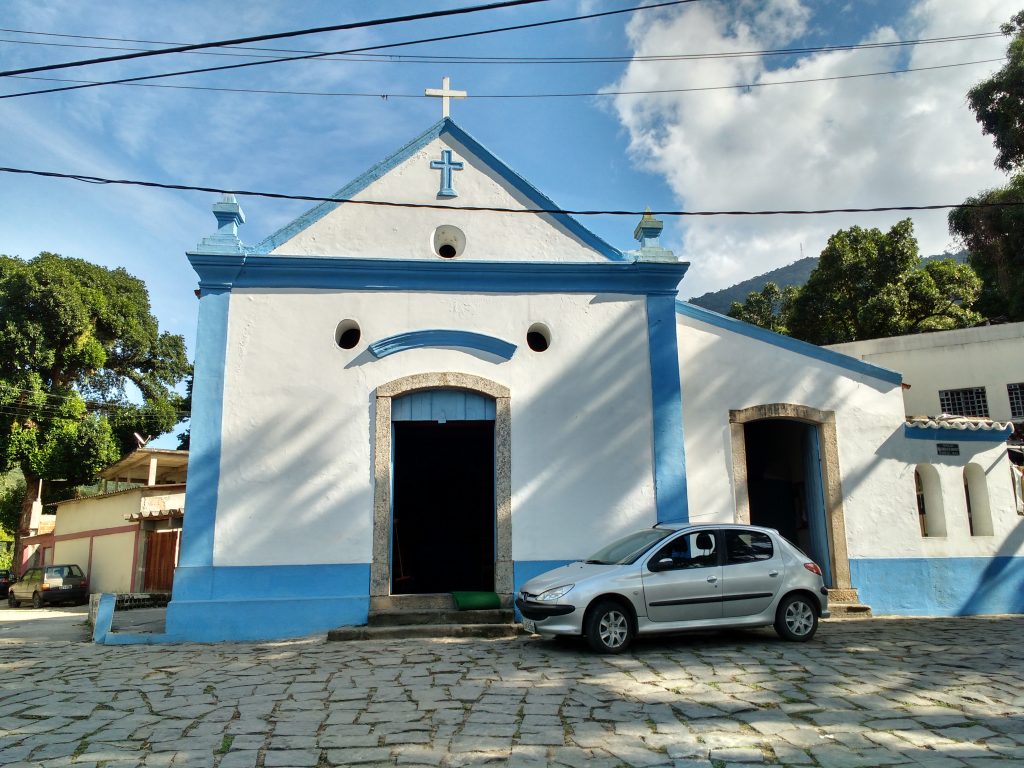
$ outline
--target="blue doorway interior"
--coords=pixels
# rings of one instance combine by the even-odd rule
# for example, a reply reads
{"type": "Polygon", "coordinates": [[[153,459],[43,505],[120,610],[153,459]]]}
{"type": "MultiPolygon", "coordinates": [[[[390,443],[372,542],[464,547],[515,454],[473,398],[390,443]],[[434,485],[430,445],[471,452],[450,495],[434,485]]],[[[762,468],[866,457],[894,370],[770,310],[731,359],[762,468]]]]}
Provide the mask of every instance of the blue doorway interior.
{"type": "Polygon", "coordinates": [[[495,403],[491,398],[460,390],[430,390],[396,398],[392,404],[392,491],[391,594],[429,594],[456,591],[493,591],[495,558],[495,466],[494,433],[495,403]]]}
{"type": "Polygon", "coordinates": [[[787,419],[765,419],[746,423],[744,429],[751,523],[775,529],[805,552],[821,567],[826,586],[833,587],[829,538],[829,525],[824,499],[818,425],[787,419]]]}

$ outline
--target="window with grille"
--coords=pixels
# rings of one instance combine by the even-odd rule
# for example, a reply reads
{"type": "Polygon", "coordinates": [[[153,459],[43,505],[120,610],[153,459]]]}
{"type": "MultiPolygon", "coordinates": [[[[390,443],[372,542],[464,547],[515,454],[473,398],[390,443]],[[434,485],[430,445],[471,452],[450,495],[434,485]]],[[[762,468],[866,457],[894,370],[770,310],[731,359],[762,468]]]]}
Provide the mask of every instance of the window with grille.
{"type": "Polygon", "coordinates": [[[985,387],[974,387],[962,389],[939,391],[940,408],[943,413],[960,416],[979,417],[989,417],[989,412],[985,387]]]}
{"type": "Polygon", "coordinates": [[[1011,417],[1013,419],[1024,419],[1024,383],[1013,383],[1007,385],[1008,397],[1009,397],[1011,417]]]}

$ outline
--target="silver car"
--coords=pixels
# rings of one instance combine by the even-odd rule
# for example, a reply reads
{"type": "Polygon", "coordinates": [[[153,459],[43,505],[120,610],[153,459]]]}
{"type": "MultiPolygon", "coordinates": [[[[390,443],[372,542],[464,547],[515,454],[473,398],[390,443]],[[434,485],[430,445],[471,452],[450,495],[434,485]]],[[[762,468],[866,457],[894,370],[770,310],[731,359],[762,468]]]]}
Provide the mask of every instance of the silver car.
{"type": "Polygon", "coordinates": [[[568,564],[526,581],[515,601],[527,631],[544,635],[583,635],[595,652],[622,653],[637,635],[700,629],[773,626],[781,637],[794,641],[809,641],[816,633],[819,617],[828,618],[828,594],[818,565],[773,529],[742,525],[712,524],[656,525],[613,542],[585,561],[568,564]]]}

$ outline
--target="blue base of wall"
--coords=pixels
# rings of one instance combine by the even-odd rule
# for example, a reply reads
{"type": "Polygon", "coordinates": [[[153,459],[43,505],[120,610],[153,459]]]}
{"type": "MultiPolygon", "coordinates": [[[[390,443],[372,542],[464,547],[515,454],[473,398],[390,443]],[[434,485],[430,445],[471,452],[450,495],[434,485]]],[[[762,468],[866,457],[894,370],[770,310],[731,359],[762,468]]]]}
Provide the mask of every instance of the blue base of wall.
{"type": "Polygon", "coordinates": [[[870,605],[875,615],[950,616],[1007,613],[1024,613],[1024,557],[965,557],[961,558],[900,558],[850,559],[852,584],[858,589],[861,602],[870,605]]]}

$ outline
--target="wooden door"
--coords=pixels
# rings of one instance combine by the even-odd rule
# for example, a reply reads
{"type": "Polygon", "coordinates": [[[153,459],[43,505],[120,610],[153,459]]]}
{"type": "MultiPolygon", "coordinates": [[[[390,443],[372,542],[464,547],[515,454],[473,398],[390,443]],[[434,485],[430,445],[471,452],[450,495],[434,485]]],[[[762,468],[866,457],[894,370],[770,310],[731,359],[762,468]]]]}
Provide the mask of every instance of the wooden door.
{"type": "Polygon", "coordinates": [[[143,590],[147,592],[170,592],[172,587],[174,568],[176,564],[176,559],[180,529],[167,530],[146,532],[146,548],[143,590]]]}

